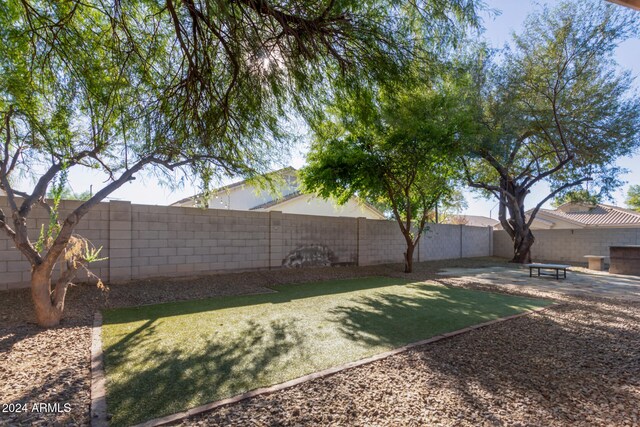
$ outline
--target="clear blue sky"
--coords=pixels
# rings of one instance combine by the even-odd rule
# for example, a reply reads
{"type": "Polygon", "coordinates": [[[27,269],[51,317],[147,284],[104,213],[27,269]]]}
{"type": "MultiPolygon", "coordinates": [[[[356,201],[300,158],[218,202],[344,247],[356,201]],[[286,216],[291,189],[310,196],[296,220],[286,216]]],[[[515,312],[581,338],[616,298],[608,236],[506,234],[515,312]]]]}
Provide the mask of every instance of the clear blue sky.
{"type": "MultiPolygon", "coordinates": [[[[542,1],[538,2],[519,0],[485,0],[489,8],[501,10],[501,14],[497,16],[486,14],[484,20],[485,36],[493,46],[499,47],[509,40],[512,32],[518,31],[529,12],[535,10],[537,3],[555,5],[556,0],[542,1]]],[[[197,189],[187,182],[182,188],[174,190],[161,186],[157,182],[155,176],[141,175],[131,183],[126,184],[112,195],[111,199],[130,200],[136,203],[166,205],[196,193],[197,189]]],[[[635,76],[640,76],[640,40],[627,41],[617,49],[617,59],[621,66],[631,70],[635,76]]],[[[70,177],[70,184],[75,192],[87,191],[92,184],[94,191],[101,188],[106,177],[97,175],[90,171],[77,171],[71,170],[70,177]]],[[[623,205],[627,187],[631,183],[640,184],[640,154],[630,158],[620,159],[619,164],[631,171],[623,179],[629,183],[616,192],[616,204],[623,205]]],[[[466,192],[465,196],[468,203],[465,213],[474,215],[497,216],[496,204],[496,200],[486,200],[474,197],[473,193],[466,192]]],[[[292,149],[289,165],[299,168],[304,165],[304,155],[307,149],[306,145],[302,144],[292,149]]],[[[528,198],[527,208],[531,207],[545,196],[546,188],[536,188],[528,198]]],[[[640,89],[640,82],[636,81],[636,87],[640,89]]]]}

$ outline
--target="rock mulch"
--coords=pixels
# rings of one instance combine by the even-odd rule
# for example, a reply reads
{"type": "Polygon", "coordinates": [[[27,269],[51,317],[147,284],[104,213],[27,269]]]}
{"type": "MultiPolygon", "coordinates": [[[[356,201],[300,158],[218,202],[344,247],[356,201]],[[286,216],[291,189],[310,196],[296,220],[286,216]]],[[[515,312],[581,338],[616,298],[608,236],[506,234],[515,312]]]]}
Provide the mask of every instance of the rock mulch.
{"type": "MultiPolygon", "coordinates": [[[[270,395],[258,397],[186,420],[183,425],[456,425],[640,425],[640,304],[613,300],[573,297],[516,289],[506,292],[558,298],[563,305],[544,312],[475,331],[270,395]]],[[[222,295],[269,292],[268,285],[360,276],[384,275],[405,277],[398,265],[361,268],[306,269],[207,276],[188,280],[158,280],[112,286],[107,298],[92,286],[78,286],[70,291],[67,316],[60,327],[44,331],[29,321],[33,319],[28,290],[3,292],[0,307],[0,403],[68,403],[71,410],[50,413],[28,412],[14,414],[0,413],[0,425],[85,425],[89,424],[90,386],[90,330],[93,312],[98,308],[128,306],[222,295]]],[[[464,280],[434,276],[438,269],[448,267],[475,267],[496,264],[495,258],[417,264],[411,279],[435,279],[447,286],[460,286],[497,291],[490,286],[479,286],[464,280]]]]}

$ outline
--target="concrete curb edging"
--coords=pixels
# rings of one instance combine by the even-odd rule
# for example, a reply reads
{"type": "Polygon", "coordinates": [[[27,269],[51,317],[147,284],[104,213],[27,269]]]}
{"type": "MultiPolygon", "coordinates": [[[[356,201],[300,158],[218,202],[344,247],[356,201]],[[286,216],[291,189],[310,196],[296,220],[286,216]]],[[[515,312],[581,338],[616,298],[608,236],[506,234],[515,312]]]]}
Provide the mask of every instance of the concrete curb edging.
{"type": "Polygon", "coordinates": [[[104,366],[101,337],[102,319],[102,315],[100,311],[96,311],[92,328],[91,341],[91,389],[90,393],[91,399],[91,427],[107,427],[109,423],[107,417],[106,393],[105,386],[104,366]]]}
{"type": "MultiPolygon", "coordinates": [[[[555,303],[548,306],[505,317],[474,325],[458,330],[431,337],[431,338],[408,344],[404,346],[360,360],[351,362],[310,374],[271,386],[255,389],[245,393],[209,403],[181,412],[150,420],[133,427],[152,427],[161,426],[180,421],[192,416],[206,412],[225,405],[234,404],[258,396],[284,390],[309,381],[333,375],[344,370],[365,365],[405,352],[414,348],[446,339],[495,324],[540,312],[563,305],[555,303]]],[[[94,381],[93,358],[94,345],[92,345],[92,402],[91,406],[92,418],[92,427],[108,425],[106,418],[106,401],[104,395],[104,374],[102,370],[102,353],[100,344],[100,379],[94,381]],[[98,424],[95,417],[99,417],[102,412],[104,416],[104,424],[98,424]],[[96,391],[103,394],[96,396],[94,401],[94,385],[96,385],[96,391]]]]}

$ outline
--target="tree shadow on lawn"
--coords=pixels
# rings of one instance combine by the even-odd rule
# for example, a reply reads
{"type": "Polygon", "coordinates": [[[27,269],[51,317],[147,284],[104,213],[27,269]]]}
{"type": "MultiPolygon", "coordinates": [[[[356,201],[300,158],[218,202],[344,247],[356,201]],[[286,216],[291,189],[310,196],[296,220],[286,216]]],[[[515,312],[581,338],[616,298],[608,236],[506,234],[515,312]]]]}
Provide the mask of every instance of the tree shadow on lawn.
{"type": "Polygon", "coordinates": [[[418,291],[410,295],[380,294],[358,298],[355,306],[346,305],[337,307],[331,311],[344,336],[355,342],[361,342],[369,346],[397,347],[448,332],[551,304],[551,302],[539,299],[441,286],[417,282],[406,287],[418,291]]]}
{"type": "MultiPolygon", "coordinates": [[[[237,337],[221,342],[208,338],[202,343],[195,343],[189,350],[164,347],[157,337],[153,338],[156,327],[153,320],[149,320],[105,352],[106,367],[118,367],[108,375],[107,400],[109,412],[113,414],[111,425],[128,425],[152,418],[177,412],[265,385],[265,379],[277,378],[279,371],[291,357],[309,357],[304,352],[304,337],[296,331],[296,321],[272,321],[266,326],[250,321],[237,337]],[[144,354],[144,366],[140,366],[139,356],[129,354],[132,348],[144,354]]],[[[279,381],[268,380],[267,385],[279,381]]]]}
{"type": "MultiPolygon", "coordinates": [[[[509,321],[417,349],[410,356],[412,369],[435,371],[437,381],[410,385],[414,389],[421,387],[425,402],[432,390],[445,389],[453,390],[455,403],[437,409],[448,412],[453,419],[500,425],[513,423],[512,412],[518,412],[518,417],[528,418],[525,423],[564,425],[579,422],[595,425],[623,425],[640,405],[640,320],[623,301],[594,302],[586,300],[552,308],[547,312],[509,321]],[[621,318],[629,323],[620,325],[621,318]]],[[[400,313],[423,310],[422,306],[390,295],[382,300],[364,299],[359,310],[339,310],[344,322],[343,333],[351,338],[370,343],[397,343],[398,337],[385,328],[376,328],[382,322],[395,322],[400,313]]]]}
{"type": "MultiPolygon", "coordinates": [[[[163,315],[155,318],[135,318],[140,324],[113,344],[107,346],[105,351],[108,374],[108,403],[114,425],[137,422],[186,409],[263,386],[275,384],[309,373],[315,365],[313,353],[306,349],[307,336],[302,336],[304,313],[300,313],[302,321],[295,317],[263,324],[250,320],[237,326],[243,330],[226,338],[218,336],[202,336],[204,343],[194,343],[189,349],[172,347],[163,341],[156,325],[167,316],[203,311],[204,306],[195,309],[184,304],[177,306],[157,307],[163,315]]],[[[540,305],[541,301],[531,299],[423,284],[413,284],[398,289],[397,293],[406,292],[404,296],[393,295],[394,290],[380,291],[369,297],[354,297],[355,306],[340,306],[327,312],[326,322],[332,322],[353,343],[365,342],[367,348],[389,349],[438,334],[514,313],[540,305]]],[[[299,298],[347,291],[332,284],[323,290],[314,285],[303,287],[288,287],[286,296],[274,294],[246,297],[253,300],[284,302],[299,298]]],[[[107,325],[118,325],[122,320],[120,309],[113,324],[109,315],[105,316],[107,325]]],[[[355,283],[348,283],[355,290],[378,287],[355,283]]],[[[223,303],[224,308],[236,306],[240,301],[235,300],[223,303]]],[[[398,280],[383,280],[384,286],[398,284],[398,280]]],[[[211,300],[206,310],[221,308],[211,300]]],[[[132,319],[128,310],[123,318],[132,319]]]]}
{"type": "Polygon", "coordinates": [[[264,304],[279,304],[286,303],[299,299],[310,298],[327,295],[334,295],[382,287],[405,285],[412,282],[408,280],[388,277],[365,277],[360,278],[332,280],[313,283],[278,285],[268,287],[276,292],[258,294],[216,297],[197,300],[171,302],[144,306],[120,308],[116,309],[118,313],[117,318],[107,316],[104,322],[109,324],[128,323],[150,319],[165,318],[193,314],[215,310],[264,304]]]}

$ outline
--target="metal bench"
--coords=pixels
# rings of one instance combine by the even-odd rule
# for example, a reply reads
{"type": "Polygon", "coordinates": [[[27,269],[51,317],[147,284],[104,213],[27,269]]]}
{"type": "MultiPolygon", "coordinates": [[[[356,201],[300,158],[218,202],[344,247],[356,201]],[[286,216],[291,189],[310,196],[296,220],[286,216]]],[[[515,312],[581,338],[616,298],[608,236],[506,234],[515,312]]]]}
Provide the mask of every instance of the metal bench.
{"type": "Polygon", "coordinates": [[[566,269],[570,267],[570,265],[552,264],[528,264],[527,267],[529,267],[530,273],[530,277],[534,277],[532,273],[535,268],[538,272],[537,277],[544,276],[550,276],[554,277],[558,280],[561,278],[559,273],[562,269],[563,273],[562,279],[566,279],[566,269]],[[555,273],[546,273],[541,270],[555,270],[555,273]]]}

